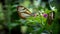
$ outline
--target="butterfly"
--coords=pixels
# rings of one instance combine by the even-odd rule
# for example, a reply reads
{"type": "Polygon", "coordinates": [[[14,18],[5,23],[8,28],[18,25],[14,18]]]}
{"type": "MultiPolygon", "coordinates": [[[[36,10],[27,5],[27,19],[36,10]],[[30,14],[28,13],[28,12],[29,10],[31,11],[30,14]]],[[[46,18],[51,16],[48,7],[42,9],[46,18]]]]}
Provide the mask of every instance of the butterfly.
{"type": "Polygon", "coordinates": [[[17,11],[20,18],[24,19],[30,16],[31,16],[32,13],[26,8],[23,6],[17,6],[17,11]]]}
{"type": "Polygon", "coordinates": [[[48,18],[47,21],[48,19],[48,24],[51,25],[55,17],[55,12],[53,11],[48,14],[48,18]]]}

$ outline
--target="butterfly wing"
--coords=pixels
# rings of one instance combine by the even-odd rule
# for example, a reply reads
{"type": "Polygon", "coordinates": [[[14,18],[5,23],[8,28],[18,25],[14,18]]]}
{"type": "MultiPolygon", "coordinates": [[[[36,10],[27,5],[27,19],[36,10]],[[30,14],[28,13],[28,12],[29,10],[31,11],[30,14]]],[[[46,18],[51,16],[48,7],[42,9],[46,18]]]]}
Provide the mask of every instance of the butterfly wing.
{"type": "Polygon", "coordinates": [[[55,12],[53,11],[54,12],[50,12],[48,15],[48,24],[51,25],[55,17],[55,12]]]}
{"type": "Polygon", "coordinates": [[[31,12],[26,8],[23,6],[18,6],[17,10],[18,12],[19,17],[22,18],[28,18],[26,17],[30,16],[31,12]]]}

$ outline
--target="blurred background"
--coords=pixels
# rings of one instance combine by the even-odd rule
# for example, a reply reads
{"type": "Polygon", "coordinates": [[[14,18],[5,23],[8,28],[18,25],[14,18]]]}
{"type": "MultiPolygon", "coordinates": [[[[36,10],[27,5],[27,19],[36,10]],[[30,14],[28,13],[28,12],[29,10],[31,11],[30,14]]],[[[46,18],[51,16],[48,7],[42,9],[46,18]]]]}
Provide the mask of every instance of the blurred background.
{"type": "Polygon", "coordinates": [[[59,21],[60,21],[60,0],[0,0],[0,34],[59,34],[60,31],[59,30],[60,28],[59,26],[60,26],[60,22],[59,21]],[[17,6],[23,6],[29,10],[31,13],[37,13],[39,15],[35,17],[31,17],[31,16],[30,17],[26,19],[25,23],[23,20],[20,20],[19,16],[18,16],[18,14],[17,14],[17,6]],[[50,14],[53,13],[53,16],[50,14]],[[51,15],[51,19],[49,15],[51,15]],[[46,16],[48,17],[46,18],[46,16]],[[43,15],[42,14],[43,14],[43,15]],[[46,16],[45,15],[46,15],[46,16]],[[47,16],[48,15],[48,16],[47,16]],[[23,22],[22,21],[23,21],[23,22]]]}

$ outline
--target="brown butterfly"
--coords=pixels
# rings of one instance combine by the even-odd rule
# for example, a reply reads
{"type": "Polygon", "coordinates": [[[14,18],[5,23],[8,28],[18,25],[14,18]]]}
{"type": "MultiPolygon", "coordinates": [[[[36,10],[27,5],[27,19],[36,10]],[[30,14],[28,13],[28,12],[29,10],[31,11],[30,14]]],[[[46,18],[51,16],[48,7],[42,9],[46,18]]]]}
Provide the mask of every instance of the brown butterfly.
{"type": "Polygon", "coordinates": [[[48,14],[48,19],[47,20],[49,25],[51,25],[55,17],[55,12],[53,11],[48,14]]]}
{"type": "Polygon", "coordinates": [[[17,9],[18,14],[20,18],[24,19],[30,16],[31,16],[32,13],[26,8],[23,6],[18,6],[17,9]]]}

